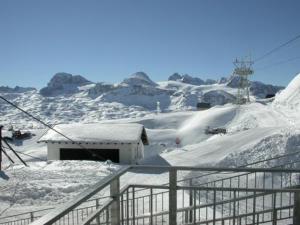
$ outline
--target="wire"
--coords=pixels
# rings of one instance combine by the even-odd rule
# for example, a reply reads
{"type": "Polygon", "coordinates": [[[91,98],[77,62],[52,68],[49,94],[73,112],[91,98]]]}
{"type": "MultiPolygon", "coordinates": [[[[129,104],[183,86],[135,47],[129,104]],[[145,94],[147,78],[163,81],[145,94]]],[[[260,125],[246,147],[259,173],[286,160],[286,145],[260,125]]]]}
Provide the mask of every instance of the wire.
{"type": "MultiPolygon", "coordinates": [[[[34,156],[33,156],[27,153],[25,153],[18,151],[15,150],[15,152],[16,152],[23,155],[30,157],[34,159],[38,159],[42,161],[46,161],[47,160],[34,156]]],[[[3,148],[8,149],[10,148],[3,146],[3,148]]]]}
{"type": "Polygon", "coordinates": [[[286,42],[282,44],[277,47],[274,48],[268,52],[254,60],[254,62],[260,61],[261,60],[265,58],[275,52],[286,46],[295,41],[298,39],[300,39],[300,34],[298,34],[298,35],[286,42]]]}
{"type": "Polygon", "coordinates": [[[300,56],[292,58],[282,61],[281,61],[267,65],[268,66],[261,67],[257,69],[256,68],[256,72],[258,70],[262,70],[270,68],[276,66],[290,62],[297,60],[299,60],[300,58],[300,56]]]}
{"type": "Polygon", "coordinates": [[[30,113],[19,107],[15,104],[11,102],[2,96],[0,96],[0,100],[1,99],[10,105],[14,107],[24,113],[28,116],[32,118],[50,129],[62,136],[73,143],[77,145],[81,148],[85,150],[91,154],[91,155],[96,157],[101,160],[105,160],[104,158],[100,156],[95,154],[91,151],[83,146],[83,145],[79,143],[74,141],[70,138],[61,132],[57,130],[50,125],[47,124],[40,119],[30,114],[30,113]]]}

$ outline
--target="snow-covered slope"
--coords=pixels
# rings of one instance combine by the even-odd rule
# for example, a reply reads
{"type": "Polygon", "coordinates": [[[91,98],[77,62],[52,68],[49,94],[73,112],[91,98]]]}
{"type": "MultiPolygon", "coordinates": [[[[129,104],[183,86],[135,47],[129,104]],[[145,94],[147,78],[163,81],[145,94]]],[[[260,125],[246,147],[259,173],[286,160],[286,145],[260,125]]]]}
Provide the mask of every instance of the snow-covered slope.
{"type": "Polygon", "coordinates": [[[280,105],[296,111],[300,111],[300,97],[299,99],[300,93],[300,74],[298,74],[289,84],[285,89],[276,96],[274,103],[274,105],[280,105]]]}

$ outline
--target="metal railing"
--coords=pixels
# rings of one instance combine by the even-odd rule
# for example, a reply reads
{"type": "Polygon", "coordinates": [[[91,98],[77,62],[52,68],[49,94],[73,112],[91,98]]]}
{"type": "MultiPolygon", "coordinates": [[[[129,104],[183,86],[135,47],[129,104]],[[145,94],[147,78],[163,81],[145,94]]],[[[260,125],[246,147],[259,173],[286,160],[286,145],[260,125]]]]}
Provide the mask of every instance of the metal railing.
{"type": "MultiPolygon", "coordinates": [[[[297,151],[289,153],[283,155],[279,155],[265,159],[245,164],[245,165],[238,166],[238,168],[253,167],[259,168],[267,166],[269,168],[299,168],[299,155],[300,151],[297,151]]],[[[199,185],[204,186],[219,186],[223,187],[226,180],[230,180],[230,183],[235,183],[231,181],[237,176],[235,174],[233,177],[228,176],[224,179],[224,172],[220,175],[220,171],[215,171],[217,172],[202,173],[199,175],[198,173],[187,176],[187,178],[183,178],[177,182],[182,182],[182,184],[186,183],[190,184],[195,182],[199,185]],[[217,179],[215,176],[213,180],[208,181],[207,177],[212,177],[215,173],[223,177],[217,179]]],[[[47,209],[32,211],[15,215],[7,216],[0,218],[0,225],[26,225],[33,221],[42,216],[46,213],[53,208],[47,208],[47,209]]],[[[102,199],[107,199],[110,197],[108,196],[104,197],[100,197],[94,204],[94,208],[96,208],[100,205],[99,203],[102,199]]],[[[81,214],[89,206],[83,207],[77,210],[76,214],[81,214]]],[[[240,174],[238,177],[245,176],[240,174]]],[[[139,189],[138,191],[143,191],[143,189],[139,189]]],[[[168,183],[163,184],[168,186],[168,183]]],[[[249,183],[247,177],[247,184],[249,183]]],[[[240,183],[238,180],[238,187],[240,183]]],[[[283,186],[281,183],[281,189],[283,186]]],[[[87,201],[93,201],[92,199],[87,201]]]]}
{"type": "MultiPolygon", "coordinates": [[[[103,224],[116,225],[122,224],[126,225],[151,224],[228,224],[232,225],[253,224],[298,224],[300,215],[299,202],[299,180],[300,170],[292,169],[232,168],[188,167],[128,166],[105,178],[78,196],[72,201],[62,205],[31,223],[35,225],[48,224],[68,225],[79,224],[103,224]],[[131,184],[120,188],[120,177],[125,173],[137,169],[146,173],[150,173],[154,170],[159,170],[163,173],[168,173],[169,184],[148,185],[144,184],[131,184]],[[190,172],[206,174],[205,179],[192,179],[183,183],[178,177],[190,172]],[[108,193],[108,197],[100,197],[108,193]],[[90,202],[98,202],[90,206],[90,202]],[[91,199],[99,199],[96,201],[91,201],[91,199]]],[[[3,225],[25,225],[32,221],[24,221],[20,223],[3,223],[3,225]]]]}

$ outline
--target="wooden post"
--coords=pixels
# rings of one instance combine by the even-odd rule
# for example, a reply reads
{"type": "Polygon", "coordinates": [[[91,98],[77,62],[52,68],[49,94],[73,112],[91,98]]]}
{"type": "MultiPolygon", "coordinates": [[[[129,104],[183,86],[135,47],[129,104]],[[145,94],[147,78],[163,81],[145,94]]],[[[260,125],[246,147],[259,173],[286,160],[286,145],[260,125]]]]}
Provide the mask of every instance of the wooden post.
{"type": "Polygon", "coordinates": [[[1,124],[0,126],[0,172],[2,169],[2,130],[3,126],[1,124]]]}
{"type": "Polygon", "coordinates": [[[110,212],[111,220],[111,224],[114,225],[120,225],[120,186],[119,177],[117,178],[111,182],[110,187],[110,195],[114,200],[114,201],[111,206],[111,214],[110,212]]]}
{"type": "Polygon", "coordinates": [[[174,168],[170,168],[169,175],[169,224],[172,225],[177,225],[177,170],[174,168]]]}

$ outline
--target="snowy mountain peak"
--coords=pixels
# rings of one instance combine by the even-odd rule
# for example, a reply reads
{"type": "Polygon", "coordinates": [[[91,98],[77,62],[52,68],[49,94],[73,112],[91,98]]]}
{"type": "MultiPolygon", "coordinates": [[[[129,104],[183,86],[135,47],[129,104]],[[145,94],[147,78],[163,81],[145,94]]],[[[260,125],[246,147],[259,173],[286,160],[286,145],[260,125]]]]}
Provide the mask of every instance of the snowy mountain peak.
{"type": "Polygon", "coordinates": [[[0,86],[0,93],[22,93],[35,90],[37,89],[30,87],[21,87],[17,86],[13,88],[6,86],[0,86]]]}
{"type": "Polygon", "coordinates": [[[58,87],[62,85],[63,84],[72,84],[76,85],[81,86],[92,83],[80,75],[73,75],[68,73],[60,72],[61,73],[56,73],[52,78],[48,84],[48,87],[58,87]]]}
{"type": "Polygon", "coordinates": [[[208,79],[205,81],[200,78],[196,77],[193,77],[187,74],[181,75],[178,73],[174,73],[167,79],[170,81],[178,81],[184,83],[195,85],[209,85],[217,83],[218,82],[212,79],[208,79]]]}
{"type": "Polygon", "coordinates": [[[136,85],[137,86],[157,86],[158,84],[151,80],[148,75],[144,72],[137,72],[129,76],[131,77],[126,79],[120,84],[126,84],[132,86],[136,85]]]}
{"type": "Polygon", "coordinates": [[[80,75],[73,75],[68,73],[60,72],[61,73],[56,73],[52,78],[48,84],[47,87],[43,88],[40,90],[40,94],[44,96],[54,96],[64,94],[71,94],[75,93],[79,91],[78,87],[92,83],[80,75]]]}
{"type": "Polygon", "coordinates": [[[168,80],[171,81],[181,81],[182,77],[179,73],[175,73],[173,74],[170,76],[169,76],[168,80]]]}

